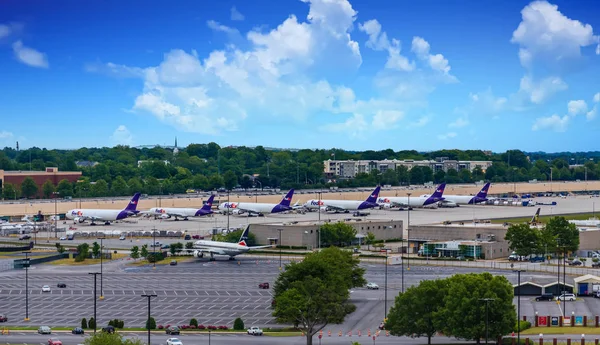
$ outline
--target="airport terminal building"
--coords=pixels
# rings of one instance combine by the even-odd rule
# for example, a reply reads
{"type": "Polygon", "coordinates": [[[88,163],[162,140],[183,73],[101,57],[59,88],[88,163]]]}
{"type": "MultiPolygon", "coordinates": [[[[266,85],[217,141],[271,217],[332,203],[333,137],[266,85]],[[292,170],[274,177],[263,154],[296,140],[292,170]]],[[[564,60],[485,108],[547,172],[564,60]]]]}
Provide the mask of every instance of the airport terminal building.
{"type": "Polygon", "coordinates": [[[56,187],[61,180],[65,179],[72,183],[76,182],[83,173],[79,171],[60,172],[57,167],[47,167],[45,171],[8,171],[0,170],[0,189],[6,184],[12,184],[18,186],[20,186],[24,180],[28,177],[32,178],[38,187],[38,196],[43,197],[43,191],[42,187],[45,182],[50,180],[56,187]]]}

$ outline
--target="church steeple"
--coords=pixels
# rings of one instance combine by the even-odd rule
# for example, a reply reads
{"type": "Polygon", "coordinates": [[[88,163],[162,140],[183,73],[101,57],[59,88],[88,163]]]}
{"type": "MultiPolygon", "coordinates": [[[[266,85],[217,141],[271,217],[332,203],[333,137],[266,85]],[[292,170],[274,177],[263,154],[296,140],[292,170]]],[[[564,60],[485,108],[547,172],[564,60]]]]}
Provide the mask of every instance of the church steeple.
{"type": "Polygon", "coordinates": [[[175,148],[178,148],[177,141],[177,137],[175,137],[175,146],[174,144],[175,148]]]}
{"type": "Polygon", "coordinates": [[[177,137],[175,137],[175,144],[173,150],[173,154],[175,155],[179,152],[177,144],[177,137]]]}

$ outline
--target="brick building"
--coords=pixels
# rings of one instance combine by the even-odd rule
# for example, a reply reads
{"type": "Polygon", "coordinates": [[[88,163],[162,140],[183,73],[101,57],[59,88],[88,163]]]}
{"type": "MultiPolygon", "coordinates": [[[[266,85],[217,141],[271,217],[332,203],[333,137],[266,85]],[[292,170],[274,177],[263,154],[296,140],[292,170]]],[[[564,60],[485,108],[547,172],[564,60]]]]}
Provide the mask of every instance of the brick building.
{"type": "Polygon", "coordinates": [[[56,187],[61,180],[65,179],[72,183],[76,182],[83,173],[79,171],[73,172],[59,172],[58,168],[53,167],[49,167],[44,171],[8,171],[0,170],[0,188],[6,184],[11,184],[19,186],[27,177],[31,177],[34,180],[38,187],[38,195],[39,197],[43,196],[42,185],[49,179],[56,187]]]}

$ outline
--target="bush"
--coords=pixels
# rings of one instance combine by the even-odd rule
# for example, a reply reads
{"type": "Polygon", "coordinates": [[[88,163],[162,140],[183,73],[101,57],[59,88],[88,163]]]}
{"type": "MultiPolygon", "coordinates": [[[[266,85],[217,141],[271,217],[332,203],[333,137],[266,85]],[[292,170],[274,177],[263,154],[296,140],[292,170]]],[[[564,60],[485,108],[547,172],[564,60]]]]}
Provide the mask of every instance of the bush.
{"type": "MultiPolygon", "coordinates": [[[[531,328],[531,322],[527,321],[520,320],[520,329],[521,331],[526,330],[530,328],[531,328]]],[[[515,332],[519,331],[518,330],[517,324],[515,324],[514,331],[515,332]]]]}
{"type": "Polygon", "coordinates": [[[145,329],[151,329],[149,330],[156,329],[156,322],[154,318],[152,317],[151,317],[147,320],[146,324],[145,329]]]}
{"type": "Polygon", "coordinates": [[[242,319],[238,317],[234,320],[233,329],[236,330],[244,330],[244,323],[242,319]]]}
{"type": "Polygon", "coordinates": [[[194,325],[190,325],[189,328],[191,329],[195,329],[198,327],[194,325]]]}
{"type": "Polygon", "coordinates": [[[113,326],[115,328],[120,328],[120,329],[124,328],[124,321],[122,320],[116,319],[112,319],[114,320],[110,320],[108,324],[109,326],[113,326]]]}
{"type": "Polygon", "coordinates": [[[203,330],[207,328],[205,326],[201,324],[201,325],[198,326],[197,329],[203,330]]]}
{"type": "Polygon", "coordinates": [[[89,319],[88,326],[91,330],[92,329],[96,328],[96,322],[94,318],[92,317],[89,319]]]}
{"type": "Polygon", "coordinates": [[[598,263],[596,262],[600,261],[600,259],[596,258],[594,258],[591,260],[595,263],[598,263]]]}
{"type": "Polygon", "coordinates": [[[84,329],[88,328],[87,318],[86,320],[86,318],[82,318],[81,323],[81,328],[84,329]]]}
{"type": "Polygon", "coordinates": [[[216,330],[217,328],[217,327],[213,325],[209,325],[208,327],[207,325],[207,329],[212,330],[216,330]]]}
{"type": "Polygon", "coordinates": [[[164,326],[161,324],[159,324],[157,328],[162,330],[163,328],[164,330],[164,326]]]}
{"type": "Polygon", "coordinates": [[[198,326],[198,322],[197,319],[193,318],[190,321],[190,326],[194,326],[196,327],[198,326]]]}
{"type": "Polygon", "coordinates": [[[150,254],[149,252],[146,258],[150,263],[158,262],[164,259],[162,252],[158,252],[154,253],[151,252],[150,254]]]}
{"type": "Polygon", "coordinates": [[[222,326],[218,326],[218,329],[223,330],[228,330],[228,326],[224,325],[220,325],[222,326]]]}

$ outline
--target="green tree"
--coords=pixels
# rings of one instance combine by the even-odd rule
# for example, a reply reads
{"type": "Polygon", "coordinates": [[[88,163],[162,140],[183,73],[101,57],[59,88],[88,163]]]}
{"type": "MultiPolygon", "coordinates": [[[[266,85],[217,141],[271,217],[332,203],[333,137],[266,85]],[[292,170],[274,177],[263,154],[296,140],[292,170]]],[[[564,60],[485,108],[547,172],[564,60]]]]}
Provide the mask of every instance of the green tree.
{"type": "Polygon", "coordinates": [[[242,319],[238,317],[234,320],[233,329],[236,330],[244,330],[245,328],[245,327],[244,323],[242,319]]]}
{"type": "Polygon", "coordinates": [[[81,262],[85,260],[89,255],[89,244],[87,243],[83,243],[77,246],[77,251],[78,253],[75,259],[76,262],[81,262]]]}
{"type": "Polygon", "coordinates": [[[68,180],[64,179],[58,182],[57,191],[60,195],[60,197],[72,197],[74,193],[73,192],[73,186],[68,180]]]}
{"type": "Polygon", "coordinates": [[[82,329],[86,329],[88,326],[86,318],[82,318],[81,323],[81,327],[82,329]]]}
{"type": "Polygon", "coordinates": [[[185,247],[187,249],[193,249],[194,247],[194,242],[186,242],[185,247]]]}
{"type": "Polygon", "coordinates": [[[286,265],[286,270],[281,273],[275,283],[274,288],[275,307],[273,313],[278,322],[296,325],[305,332],[307,345],[311,345],[313,336],[330,323],[338,324],[343,322],[344,318],[355,310],[355,306],[349,302],[349,291],[351,287],[362,286],[367,282],[363,279],[364,269],[358,266],[359,262],[350,252],[331,247],[318,252],[308,254],[303,261],[286,265]]]}
{"type": "Polygon", "coordinates": [[[149,253],[148,250],[148,246],[149,245],[145,244],[144,245],[143,244],[141,248],[141,252],[140,254],[142,258],[147,258],[149,253]]]}
{"type": "Polygon", "coordinates": [[[129,193],[129,187],[123,177],[119,176],[112,181],[112,182],[110,194],[114,196],[119,196],[128,195],[129,193]]]}
{"type": "Polygon", "coordinates": [[[133,194],[139,192],[141,193],[143,188],[143,185],[141,181],[138,177],[133,177],[127,181],[127,184],[129,188],[129,193],[127,194],[133,194]]]}
{"type": "Polygon", "coordinates": [[[94,258],[99,258],[100,252],[101,251],[100,244],[96,242],[93,242],[92,247],[92,254],[94,258]]]}
{"type": "Polygon", "coordinates": [[[3,187],[2,194],[3,198],[7,200],[16,200],[19,196],[20,198],[20,192],[17,187],[13,184],[9,183],[5,183],[3,187]]]}
{"type": "Polygon", "coordinates": [[[38,191],[38,187],[34,180],[30,177],[28,175],[23,181],[20,188],[21,190],[22,195],[27,198],[31,198],[35,196],[36,195],[38,191]]]}
{"type": "Polygon", "coordinates": [[[516,224],[509,226],[504,239],[509,242],[509,249],[515,251],[517,255],[522,256],[539,253],[540,243],[540,234],[538,230],[530,227],[529,224],[516,224]]]}
{"type": "Polygon", "coordinates": [[[547,222],[542,230],[542,234],[541,236],[544,241],[543,246],[548,248],[548,252],[555,252],[559,251],[561,252],[565,250],[572,252],[577,251],[579,247],[579,232],[575,224],[571,224],[563,217],[553,217],[547,222]]]}
{"type": "Polygon", "coordinates": [[[138,246],[133,246],[131,249],[130,257],[134,259],[138,259],[140,257],[139,248],[138,246]]]}
{"type": "Polygon", "coordinates": [[[390,331],[391,335],[418,337],[426,336],[428,339],[428,344],[431,344],[431,337],[437,333],[441,328],[436,327],[435,319],[437,315],[444,307],[444,298],[448,290],[448,280],[423,280],[419,285],[408,288],[405,293],[401,293],[396,297],[395,302],[389,312],[387,321],[385,325],[385,329],[390,331]]]}
{"type": "Polygon", "coordinates": [[[133,338],[126,339],[119,333],[98,332],[85,338],[84,343],[86,345],[143,345],[144,343],[141,339],[133,338]]]}
{"type": "Polygon", "coordinates": [[[457,274],[448,279],[448,289],[444,299],[444,308],[436,314],[434,323],[436,328],[442,330],[445,335],[467,340],[475,340],[479,344],[482,338],[486,338],[485,328],[486,302],[481,299],[492,299],[488,302],[488,327],[489,339],[495,339],[511,332],[516,324],[516,313],[513,303],[513,285],[503,276],[486,273],[457,274]]]}
{"type": "Polygon", "coordinates": [[[236,187],[238,183],[238,179],[234,172],[230,170],[227,170],[223,175],[223,182],[225,186],[226,189],[230,190],[236,187]]]}
{"type": "Polygon", "coordinates": [[[365,244],[369,245],[368,246],[368,250],[370,250],[370,245],[372,245],[375,241],[375,236],[372,232],[368,232],[365,238],[365,244]]]}
{"type": "Polygon", "coordinates": [[[156,329],[156,322],[154,318],[153,317],[149,317],[147,320],[145,325],[145,329],[149,329],[151,330],[156,329]]]}
{"type": "Polygon", "coordinates": [[[192,325],[197,327],[198,326],[198,322],[197,319],[193,318],[190,321],[189,325],[192,326],[192,325]]]}
{"type": "MultiPolygon", "coordinates": [[[[244,229],[239,229],[241,230],[237,230],[227,233],[229,234],[223,235],[219,235],[214,239],[216,240],[233,243],[237,243],[239,241],[244,229]]],[[[249,231],[248,235],[248,239],[247,237],[246,243],[248,246],[252,246],[257,244],[255,235],[249,231]]]]}
{"type": "Polygon", "coordinates": [[[322,225],[319,230],[321,233],[321,242],[331,245],[336,245],[340,247],[350,244],[356,237],[357,232],[355,228],[350,225],[343,222],[339,222],[335,223],[327,223],[322,225]]]}
{"type": "Polygon", "coordinates": [[[51,180],[46,180],[42,186],[42,188],[43,194],[45,199],[49,199],[52,195],[52,194],[55,190],[55,187],[51,180]]]}
{"type": "Polygon", "coordinates": [[[92,317],[89,319],[88,326],[91,330],[92,329],[96,327],[96,320],[92,317]]]}
{"type": "Polygon", "coordinates": [[[105,180],[101,179],[95,182],[91,187],[91,191],[93,196],[98,197],[103,197],[108,195],[108,184],[105,180]]]}
{"type": "Polygon", "coordinates": [[[216,189],[223,187],[225,184],[223,177],[216,174],[212,174],[214,175],[211,175],[208,181],[208,187],[213,190],[216,189]]]}
{"type": "Polygon", "coordinates": [[[65,252],[65,248],[59,243],[57,242],[55,245],[58,253],[62,253],[65,252]]]}

